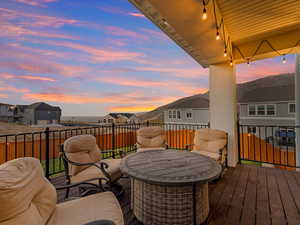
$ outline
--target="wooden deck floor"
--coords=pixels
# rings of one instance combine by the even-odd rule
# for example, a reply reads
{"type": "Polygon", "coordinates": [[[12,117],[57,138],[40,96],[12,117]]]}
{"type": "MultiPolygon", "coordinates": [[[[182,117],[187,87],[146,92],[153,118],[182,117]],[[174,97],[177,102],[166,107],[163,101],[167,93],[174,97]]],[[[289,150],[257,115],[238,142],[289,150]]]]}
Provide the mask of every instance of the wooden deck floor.
{"type": "MultiPolygon", "coordinates": [[[[216,183],[209,185],[210,207],[210,213],[209,217],[205,223],[207,225],[300,225],[300,173],[278,169],[244,165],[239,165],[235,168],[229,168],[223,178],[216,183]]],[[[121,182],[125,189],[125,194],[119,199],[124,215],[126,225],[143,225],[135,219],[129,206],[130,202],[130,183],[128,179],[121,179],[121,182]]],[[[58,184],[63,182],[63,177],[53,179],[54,184],[58,184]]],[[[63,192],[59,192],[59,201],[61,201],[63,196],[63,192]]],[[[76,189],[71,193],[76,195],[76,189]]]]}

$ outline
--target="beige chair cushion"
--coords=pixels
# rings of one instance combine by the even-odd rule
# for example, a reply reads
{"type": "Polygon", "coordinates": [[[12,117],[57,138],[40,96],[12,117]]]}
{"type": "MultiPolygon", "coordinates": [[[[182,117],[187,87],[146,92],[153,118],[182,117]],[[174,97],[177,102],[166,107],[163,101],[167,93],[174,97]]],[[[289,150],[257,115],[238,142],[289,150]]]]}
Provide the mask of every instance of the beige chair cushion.
{"type": "Polygon", "coordinates": [[[113,193],[109,192],[103,192],[78,199],[65,202],[57,205],[56,210],[47,224],[48,225],[82,225],[88,222],[99,220],[109,220],[113,221],[117,225],[124,225],[122,210],[121,209],[118,202],[113,193]]]}
{"type": "Polygon", "coordinates": [[[226,132],[218,130],[216,130],[208,128],[203,128],[205,129],[200,129],[195,132],[194,143],[194,145],[193,150],[202,151],[204,151],[218,153],[220,149],[224,148],[227,143],[227,136],[226,132]]]}
{"type": "Polygon", "coordinates": [[[165,136],[164,131],[161,127],[157,126],[154,126],[150,127],[146,127],[140,128],[137,132],[137,136],[138,148],[142,148],[159,147],[164,147],[165,149],[165,136]]]}
{"type": "Polygon", "coordinates": [[[55,189],[43,175],[43,171],[41,166],[39,160],[27,157],[28,158],[21,158],[9,161],[1,165],[0,166],[0,225],[45,225],[50,216],[56,208],[56,193],[55,189]]]}
{"type": "Polygon", "coordinates": [[[202,155],[203,155],[207,156],[213,159],[218,161],[219,159],[220,161],[220,154],[212,152],[204,151],[200,151],[195,150],[191,151],[202,155]]]}
{"type": "MultiPolygon", "coordinates": [[[[78,173],[74,176],[71,176],[71,181],[72,183],[76,182],[80,182],[85,180],[99,177],[103,177],[106,178],[106,177],[101,171],[101,170],[94,166],[91,166],[78,173]]],[[[113,182],[119,179],[122,175],[120,168],[120,165],[121,159],[104,159],[100,161],[107,163],[109,167],[108,167],[107,171],[110,175],[112,179],[112,183],[113,182]]],[[[94,182],[92,182],[97,184],[97,181],[94,182]]]]}
{"type": "Polygon", "coordinates": [[[149,148],[139,148],[138,147],[137,152],[140,152],[152,150],[164,150],[167,148],[161,147],[151,147],[149,148]]]}
{"type": "MultiPolygon", "coordinates": [[[[68,159],[74,162],[83,163],[91,163],[98,162],[101,158],[101,152],[98,147],[96,142],[96,138],[94,136],[90,135],[79,135],[71,137],[64,142],[64,150],[68,159]]],[[[75,175],[90,166],[78,166],[69,164],[70,175],[75,175]]]]}

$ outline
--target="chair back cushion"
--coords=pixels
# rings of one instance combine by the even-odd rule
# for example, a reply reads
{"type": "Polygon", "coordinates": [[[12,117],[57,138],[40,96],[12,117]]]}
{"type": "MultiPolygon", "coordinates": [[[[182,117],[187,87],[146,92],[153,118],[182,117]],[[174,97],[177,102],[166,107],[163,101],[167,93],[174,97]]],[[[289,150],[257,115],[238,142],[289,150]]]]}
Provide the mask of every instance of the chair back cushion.
{"type": "Polygon", "coordinates": [[[137,140],[139,147],[143,148],[158,147],[165,147],[165,136],[164,131],[161,127],[157,126],[152,126],[150,127],[146,127],[140,128],[137,132],[137,140]]]}
{"type": "MultiPolygon", "coordinates": [[[[81,163],[87,163],[96,162],[100,161],[101,157],[101,153],[96,142],[96,138],[94,136],[90,135],[77,135],[79,136],[74,136],[67,139],[64,143],[64,151],[68,159],[74,162],[81,163]]],[[[69,164],[69,171],[71,176],[77,174],[88,167],[90,166],[78,166],[69,164]]]]}
{"type": "Polygon", "coordinates": [[[194,145],[193,150],[201,151],[205,151],[218,153],[220,149],[224,147],[227,143],[227,133],[223,131],[214,129],[206,128],[202,129],[200,129],[195,131],[194,141],[194,145]]]}
{"type": "Polygon", "coordinates": [[[39,160],[27,157],[28,158],[21,158],[9,161],[1,165],[0,166],[0,225],[45,225],[50,216],[56,208],[56,191],[52,184],[44,177],[42,168],[39,160]]]}

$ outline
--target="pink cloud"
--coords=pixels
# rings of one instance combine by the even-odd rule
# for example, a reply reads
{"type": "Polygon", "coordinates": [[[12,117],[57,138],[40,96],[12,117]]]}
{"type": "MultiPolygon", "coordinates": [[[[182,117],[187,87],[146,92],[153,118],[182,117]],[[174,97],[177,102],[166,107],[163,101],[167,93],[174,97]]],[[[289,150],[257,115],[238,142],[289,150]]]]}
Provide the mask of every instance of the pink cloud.
{"type": "Polygon", "coordinates": [[[57,1],[58,0],[15,0],[16,2],[23,3],[28,5],[42,7],[46,7],[47,5],[47,3],[49,3],[57,1]]]}
{"type": "Polygon", "coordinates": [[[130,12],[127,14],[135,17],[138,17],[145,18],[145,16],[143,14],[134,12],[130,12]]]}
{"type": "Polygon", "coordinates": [[[33,80],[40,81],[55,82],[56,80],[52,78],[39,76],[25,75],[16,75],[12,74],[0,73],[0,77],[2,77],[6,79],[16,79],[33,80]]]}
{"type": "Polygon", "coordinates": [[[250,66],[243,64],[237,65],[237,82],[240,83],[246,82],[261,78],[272,75],[275,75],[287,73],[294,73],[295,71],[295,62],[290,60],[286,62],[288,63],[282,64],[281,62],[277,62],[271,61],[273,59],[267,59],[263,61],[257,61],[250,64],[250,66]]]}
{"type": "Polygon", "coordinates": [[[22,26],[23,26],[39,28],[42,27],[59,28],[66,25],[78,25],[81,23],[78,21],[73,19],[69,19],[58,17],[28,13],[21,11],[4,8],[0,8],[0,20],[2,23],[22,18],[21,22],[17,23],[22,26]]]}
{"type": "Polygon", "coordinates": [[[149,38],[149,37],[143,34],[133,31],[119,27],[113,26],[105,26],[105,31],[109,34],[116,36],[124,36],[137,39],[148,40],[149,38]]]}
{"type": "Polygon", "coordinates": [[[167,83],[162,82],[160,81],[142,80],[128,77],[114,76],[107,76],[105,77],[100,77],[96,78],[96,80],[107,83],[111,83],[112,84],[125,86],[140,87],[158,87],[167,86],[167,83]]]}
{"type": "Polygon", "coordinates": [[[0,85],[0,91],[10,92],[17,93],[26,93],[30,92],[30,90],[26,88],[17,88],[12,86],[6,85],[1,87],[0,85]]]}
{"type": "Polygon", "coordinates": [[[52,62],[43,62],[42,60],[37,63],[38,62],[0,62],[0,65],[5,68],[17,70],[24,72],[25,71],[30,73],[49,74],[57,74],[69,77],[76,76],[89,70],[85,67],[81,66],[76,66],[60,64],[52,62]]]}
{"type": "Polygon", "coordinates": [[[1,31],[0,36],[4,37],[17,38],[22,38],[26,36],[42,37],[47,38],[66,39],[78,40],[78,37],[71,35],[61,34],[53,32],[45,31],[40,31],[29,29],[24,27],[9,23],[2,23],[1,26],[2,30],[1,31]]]}
{"type": "Polygon", "coordinates": [[[85,45],[68,42],[50,41],[46,42],[44,43],[46,43],[57,46],[74,49],[77,50],[87,53],[91,55],[91,60],[95,62],[106,62],[121,61],[125,60],[134,61],[138,58],[143,56],[143,54],[138,52],[133,52],[118,50],[114,50],[99,48],[92,47],[85,45]]]}
{"type": "Polygon", "coordinates": [[[1,93],[0,94],[0,98],[8,98],[8,95],[1,93]]]}
{"type": "Polygon", "coordinates": [[[151,103],[152,104],[154,103],[158,105],[167,103],[172,101],[176,99],[177,97],[150,96],[146,96],[139,92],[120,93],[114,94],[109,94],[104,96],[98,97],[92,96],[84,93],[72,94],[48,92],[44,92],[36,93],[28,92],[21,97],[25,100],[36,101],[61,102],[59,103],[77,104],[100,103],[104,104],[105,103],[117,104],[122,105],[131,101],[132,105],[139,105],[151,103]]]}

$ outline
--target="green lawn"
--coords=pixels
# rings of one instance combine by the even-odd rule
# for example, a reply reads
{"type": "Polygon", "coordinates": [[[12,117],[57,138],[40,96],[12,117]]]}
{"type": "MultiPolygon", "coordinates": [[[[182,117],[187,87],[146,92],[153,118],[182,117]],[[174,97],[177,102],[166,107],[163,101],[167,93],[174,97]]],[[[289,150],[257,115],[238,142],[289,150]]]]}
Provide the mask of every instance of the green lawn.
{"type": "Polygon", "coordinates": [[[257,162],[245,160],[241,160],[241,164],[249,165],[253,165],[260,166],[263,164],[261,162],[257,162]]]}

